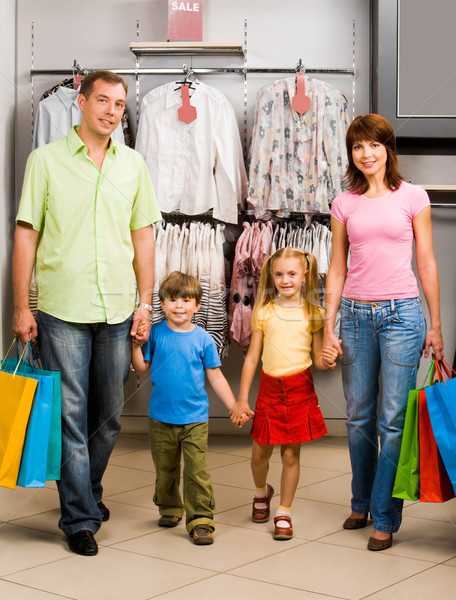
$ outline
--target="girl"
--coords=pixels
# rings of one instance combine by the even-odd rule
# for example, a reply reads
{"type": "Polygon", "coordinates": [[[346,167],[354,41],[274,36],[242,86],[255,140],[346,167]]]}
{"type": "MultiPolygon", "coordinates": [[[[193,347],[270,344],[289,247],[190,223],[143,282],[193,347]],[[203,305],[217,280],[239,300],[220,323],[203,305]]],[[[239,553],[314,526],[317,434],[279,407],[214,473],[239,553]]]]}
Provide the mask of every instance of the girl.
{"type": "Polygon", "coordinates": [[[338,350],[341,357],[344,393],[347,401],[347,432],[353,475],[351,513],[342,526],[347,530],[366,527],[369,511],[373,519],[373,531],[368,543],[368,550],[381,551],[391,547],[393,534],[401,525],[403,500],[391,497],[400,450],[409,390],[415,388],[417,371],[423,349],[425,357],[429,356],[431,346],[437,361],[443,357],[443,342],[441,329],[438,273],[433,251],[430,202],[426,192],[420,187],[403,181],[398,171],[396,144],[393,127],[384,117],[373,113],[355,118],[347,131],[346,142],[349,159],[349,167],[346,174],[347,191],[336,197],[332,206],[332,255],[327,281],[325,343],[338,350]],[[417,270],[429,311],[431,325],[427,334],[416,280],[411,264],[414,241],[415,245],[417,270]],[[334,332],[335,316],[340,303],[342,347],[334,332]],[[380,372],[382,377],[382,401],[377,423],[377,404],[380,372]],[[350,266],[346,268],[350,250],[350,266]],[[377,448],[380,434],[380,454],[377,448]]]}
{"type": "Polygon", "coordinates": [[[252,520],[258,523],[269,521],[270,502],[275,489],[266,482],[273,445],[281,445],[282,470],[279,508],[274,519],[275,527],[274,538],[280,540],[292,539],[293,533],[290,511],[299,478],[300,443],[321,437],[327,432],[314,389],[310,367],[313,361],[317,368],[324,369],[333,364],[338,354],[337,349],[322,346],[323,309],[317,304],[317,265],[313,255],[295,248],[281,248],[273,255],[267,258],[262,268],[257,297],[253,310],[251,343],[243,366],[238,403],[232,414],[232,421],[237,424],[253,414],[248,405],[249,392],[261,354],[262,368],[260,386],[251,433],[253,443],[251,464],[256,493],[253,501],[252,520]]]}

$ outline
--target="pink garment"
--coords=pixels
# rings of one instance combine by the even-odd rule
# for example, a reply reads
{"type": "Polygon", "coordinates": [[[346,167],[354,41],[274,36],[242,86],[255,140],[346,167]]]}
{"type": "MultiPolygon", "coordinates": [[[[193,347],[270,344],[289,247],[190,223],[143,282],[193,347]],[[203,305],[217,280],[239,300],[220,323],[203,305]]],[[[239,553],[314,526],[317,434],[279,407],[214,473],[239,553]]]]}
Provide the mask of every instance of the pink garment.
{"type": "Polygon", "coordinates": [[[345,192],[336,197],[332,206],[331,215],[346,226],[350,247],[350,265],[343,291],[343,296],[350,299],[379,300],[413,298],[419,296],[417,282],[411,267],[414,234],[413,229],[413,219],[421,210],[430,204],[427,192],[419,186],[402,182],[399,189],[379,198],[370,198],[351,192],[345,192]]]}
{"type": "Polygon", "coordinates": [[[247,221],[243,223],[244,230],[238,240],[236,245],[229,301],[230,329],[230,335],[242,348],[246,347],[250,344],[251,332],[251,322],[253,303],[253,289],[252,285],[253,281],[251,269],[251,246],[254,229],[247,221]]]}
{"type": "Polygon", "coordinates": [[[271,222],[267,222],[266,224],[261,224],[259,231],[254,240],[251,257],[253,281],[253,295],[255,300],[262,268],[265,260],[272,252],[272,243],[273,231],[271,222]]]}

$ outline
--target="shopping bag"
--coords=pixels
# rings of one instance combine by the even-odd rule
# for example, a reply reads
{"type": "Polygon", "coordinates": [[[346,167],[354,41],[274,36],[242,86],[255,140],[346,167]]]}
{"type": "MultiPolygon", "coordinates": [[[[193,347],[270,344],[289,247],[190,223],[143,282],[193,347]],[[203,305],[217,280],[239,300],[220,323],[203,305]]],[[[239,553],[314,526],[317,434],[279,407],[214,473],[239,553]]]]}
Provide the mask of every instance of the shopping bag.
{"type": "MultiPolygon", "coordinates": [[[[433,433],[445,467],[454,490],[456,491],[456,379],[454,378],[437,383],[426,391],[427,408],[428,408],[433,433]]],[[[449,366],[448,363],[443,363],[447,370],[449,366]]]]}
{"type": "Polygon", "coordinates": [[[428,410],[426,396],[431,387],[419,392],[419,419],[420,471],[420,502],[444,502],[456,496],[449,478],[436,443],[432,428],[428,410]]]}
{"type": "Polygon", "coordinates": [[[419,500],[419,495],[420,476],[419,469],[420,463],[419,459],[418,418],[418,401],[419,389],[412,389],[409,393],[400,454],[392,496],[395,497],[410,500],[419,500]]]}
{"type": "Polygon", "coordinates": [[[38,384],[37,380],[16,373],[0,372],[0,486],[14,489],[16,485],[28,422],[38,384]]]}
{"type": "Polygon", "coordinates": [[[44,487],[47,480],[60,479],[60,471],[62,447],[61,428],[61,403],[60,372],[50,371],[35,367],[32,358],[31,347],[26,355],[29,362],[22,360],[18,356],[4,360],[2,364],[5,370],[12,370],[17,368],[21,373],[37,380],[38,384],[34,405],[31,414],[24,447],[17,484],[24,487],[44,487]]]}
{"type": "Polygon", "coordinates": [[[419,393],[424,388],[430,377],[434,372],[434,362],[433,360],[423,383],[422,388],[410,390],[408,400],[403,432],[400,455],[392,495],[394,497],[415,501],[420,499],[420,458],[419,435],[419,393]]]}
{"type": "MultiPolygon", "coordinates": [[[[23,363],[20,367],[20,372],[28,376],[33,374],[46,377],[52,379],[52,405],[50,418],[49,435],[49,439],[47,448],[46,481],[56,480],[60,479],[60,474],[62,450],[61,406],[61,377],[59,371],[51,371],[38,368],[28,363],[23,363]]],[[[4,361],[4,365],[6,370],[14,369],[18,359],[16,358],[9,358],[4,361]]]]}

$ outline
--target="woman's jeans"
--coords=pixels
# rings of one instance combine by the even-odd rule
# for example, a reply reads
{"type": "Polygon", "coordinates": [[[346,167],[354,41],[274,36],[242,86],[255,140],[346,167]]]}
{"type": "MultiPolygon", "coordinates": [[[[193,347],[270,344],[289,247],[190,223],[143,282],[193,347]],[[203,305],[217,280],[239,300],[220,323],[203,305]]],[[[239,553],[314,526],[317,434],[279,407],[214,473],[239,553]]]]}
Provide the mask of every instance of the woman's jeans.
{"type": "Polygon", "coordinates": [[[37,316],[39,352],[44,368],[61,371],[62,403],[62,455],[61,478],[58,484],[61,508],[60,527],[68,536],[86,528],[96,534],[102,521],[97,504],[102,498],[103,489],[101,481],[120,428],[120,418],[124,400],[123,385],[128,376],[131,357],[131,343],[130,332],[132,321],[131,317],[122,323],[111,325],[105,323],[83,324],[63,321],[38,310],[37,316]]]}
{"type": "Polygon", "coordinates": [[[426,325],[419,298],[362,303],[341,298],[342,371],[344,392],[347,404],[347,425],[349,448],[353,475],[351,508],[353,512],[365,514],[371,512],[375,530],[391,533],[396,532],[401,524],[403,500],[391,497],[399,457],[409,390],[415,388],[417,372],[426,337],[426,325]],[[382,378],[382,399],[379,409],[378,432],[377,427],[377,407],[380,371],[382,378]],[[378,451],[378,433],[380,437],[380,455],[378,451]]]}

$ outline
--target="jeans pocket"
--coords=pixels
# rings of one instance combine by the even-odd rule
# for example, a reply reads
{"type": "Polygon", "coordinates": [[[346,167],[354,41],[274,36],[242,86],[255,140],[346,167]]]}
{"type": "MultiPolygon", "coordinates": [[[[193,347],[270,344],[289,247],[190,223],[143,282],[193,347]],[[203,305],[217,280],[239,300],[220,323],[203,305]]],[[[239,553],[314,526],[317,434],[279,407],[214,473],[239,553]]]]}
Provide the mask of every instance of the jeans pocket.
{"type": "Polygon", "coordinates": [[[359,325],[358,320],[354,317],[356,316],[349,311],[343,310],[341,315],[340,336],[342,340],[341,348],[343,353],[341,364],[346,365],[352,364],[357,358],[359,347],[359,325]]]}
{"type": "Polygon", "coordinates": [[[424,346],[426,335],[426,323],[420,306],[418,304],[416,307],[397,310],[388,327],[386,347],[386,354],[388,358],[393,364],[404,367],[413,368],[418,366],[424,346]]]}

